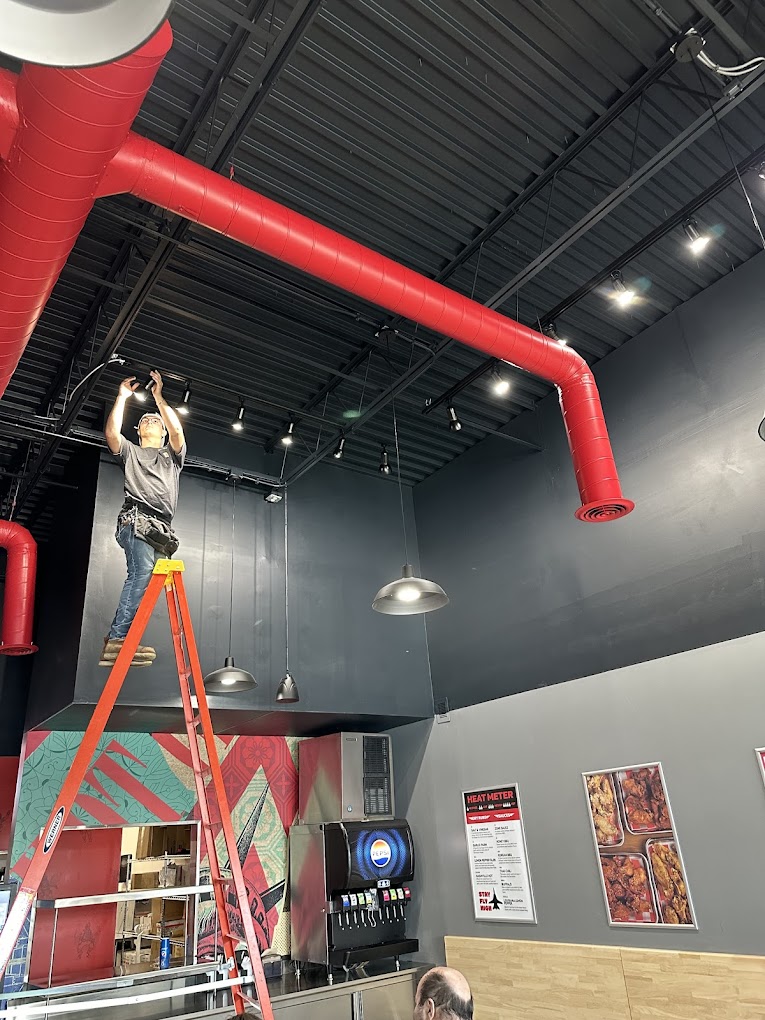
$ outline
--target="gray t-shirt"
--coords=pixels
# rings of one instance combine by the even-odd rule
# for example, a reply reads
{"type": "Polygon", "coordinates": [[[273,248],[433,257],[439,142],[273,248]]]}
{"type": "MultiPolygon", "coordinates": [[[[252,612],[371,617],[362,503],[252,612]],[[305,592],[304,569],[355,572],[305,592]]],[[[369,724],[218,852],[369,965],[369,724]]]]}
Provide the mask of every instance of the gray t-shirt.
{"type": "Polygon", "coordinates": [[[185,443],[179,453],[175,453],[169,444],[160,448],[140,447],[121,436],[120,451],[117,457],[123,464],[125,479],[125,496],[141,502],[172,518],[177,507],[179,487],[179,476],[185,462],[186,452],[185,443]]]}

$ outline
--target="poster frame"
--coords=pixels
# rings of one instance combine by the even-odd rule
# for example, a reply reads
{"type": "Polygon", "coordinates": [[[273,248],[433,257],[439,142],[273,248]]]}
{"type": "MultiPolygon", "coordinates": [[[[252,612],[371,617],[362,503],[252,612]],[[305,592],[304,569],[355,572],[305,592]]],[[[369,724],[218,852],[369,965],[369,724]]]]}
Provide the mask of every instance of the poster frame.
{"type": "MultiPolygon", "coordinates": [[[[582,773],[582,779],[588,818],[595,851],[596,864],[602,892],[608,925],[614,928],[680,931],[699,931],[699,925],[691,894],[688,874],[683,856],[662,763],[657,761],[600,769],[593,769],[582,773]],[[589,776],[606,774],[613,775],[621,771],[637,770],[643,768],[658,768],[664,793],[675,845],[685,881],[688,904],[693,921],[693,925],[671,924],[660,922],[644,922],[614,921],[611,916],[600,858],[600,852],[587,789],[587,780],[589,776]]],[[[657,911],[659,906],[657,897],[657,911]]]]}
{"type": "Polygon", "coordinates": [[[460,804],[465,835],[467,855],[468,871],[472,901],[474,920],[482,922],[537,925],[538,921],[533,886],[533,881],[527,843],[522,802],[519,782],[509,782],[504,784],[483,786],[476,789],[462,790],[460,796],[460,804]],[[525,864],[529,887],[529,897],[532,917],[528,918],[491,917],[485,914],[477,914],[475,910],[476,895],[474,881],[474,873],[472,857],[472,852],[465,806],[465,796],[470,793],[508,789],[515,788],[525,864]]]}
{"type": "Polygon", "coordinates": [[[758,747],[754,749],[763,782],[765,785],[765,747],[758,747]]]}

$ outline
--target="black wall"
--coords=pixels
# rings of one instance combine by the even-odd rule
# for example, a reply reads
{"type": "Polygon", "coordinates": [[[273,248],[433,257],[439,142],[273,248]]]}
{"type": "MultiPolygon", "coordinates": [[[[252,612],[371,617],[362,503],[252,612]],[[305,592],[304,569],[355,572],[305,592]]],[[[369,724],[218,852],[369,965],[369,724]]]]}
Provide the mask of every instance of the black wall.
{"type": "MultiPolygon", "coordinates": [[[[423,619],[382,617],[371,610],[372,596],[381,585],[399,575],[402,559],[401,524],[397,488],[386,480],[362,476],[331,466],[320,466],[289,490],[290,602],[290,667],[300,686],[300,704],[276,711],[274,694],[285,669],[284,504],[265,504],[261,493],[237,489],[236,508],[233,649],[237,664],[254,673],[260,685],[255,691],[211,699],[218,732],[319,732],[339,726],[381,728],[432,714],[432,699],[423,619]]],[[[178,554],[186,564],[185,581],[204,673],[222,665],[228,649],[232,487],[184,471],[175,526],[182,543],[178,554]]],[[[74,730],[84,725],[109,673],[96,665],[124,578],[124,555],[114,541],[116,515],[122,501],[123,472],[105,455],[100,464],[82,629],[74,690],[67,690],[68,707],[51,719],[38,710],[30,722],[74,730]]],[[[158,659],[154,666],[130,671],[110,727],[149,731],[182,729],[179,693],[163,595],[143,641],[157,647],[158,659]]],[[[189,452],[244,467],[272,468],[245,443],[216,442],[214,450],[189,434],[189,452]]],[[[406,492],[411,529],[415,530],[410,495],[406,492]]],[[[57,686],[58,678],[50,673],[45,682],[57,686]]]]}
{"type": "Polygon", "coordinates": [[[416,488],[415,505],[423,570],[446,587],[452,605],[427,618],[435,699],[448,698],[451,707],[464,706],[763,630],[765,622],[765,447],[756,432],[765,404],[765,255],[760,255],[607,358],[595,368],[624,491],[638,506],[632,515],[620,521],[596,525],[579,523],[572,516],[579,502],[557,400],[550,397],[515,430],[545,447],[540,454],[517,453],[507,442],[489,439],[416,488]]]}

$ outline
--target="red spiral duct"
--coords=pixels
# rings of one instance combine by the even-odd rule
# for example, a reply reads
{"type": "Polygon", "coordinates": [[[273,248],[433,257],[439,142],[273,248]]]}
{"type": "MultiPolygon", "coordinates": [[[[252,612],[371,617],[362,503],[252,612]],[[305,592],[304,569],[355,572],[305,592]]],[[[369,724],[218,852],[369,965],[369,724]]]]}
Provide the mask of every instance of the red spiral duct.
{"type": "Polygon", "coordinates": [[[17,79],[4,71],[0,77],[0,150],[4,157],[0,170],[0,396],[4,392],[52,290],[93,205],[102,175],[124,141],[173,37],[167,22],[149,42],[129,56],[109,65],[85,69],[60,69],[26,64],[17,79]],[[14,106],[17,127],[8,145],[14,106]],[[15,98],[10,94],[15,83],[15,98]]]}
{"type": "Polygon", "coordinates": [[[23,655],[36,652],[37,648],[32,642],[32,636],[37,554],[37,544],[28,530],[13,522],[0,520],[0,547],[7,551],[7,560],[0,640],[0,655],[23,655]]]}
{"type": "Polygon", "coordinates": [[[574,350],[471,300],[275,202],[131,132],[104,179],[99,193],[127,192],[205,226],[397,314],[513,364],[557,385],[582,505],[575,513],[580,520],[601,523],[630,513],[635,504],[622,495],[596,383],[587,363],[574,350]]]}

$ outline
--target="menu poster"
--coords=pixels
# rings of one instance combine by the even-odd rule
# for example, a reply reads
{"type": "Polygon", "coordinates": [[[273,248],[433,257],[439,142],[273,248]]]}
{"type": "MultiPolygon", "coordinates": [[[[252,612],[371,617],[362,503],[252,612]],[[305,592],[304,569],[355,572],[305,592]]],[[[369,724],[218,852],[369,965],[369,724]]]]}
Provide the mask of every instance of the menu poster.
{"type": "Polygon", "coordinates": [[[463,803],[475,918],[482,921],[527,922],[537,923],[535,913],[518,789],[517,785],[506,786],[463,792],[463,803]]]}
{"type": "Polygon", "coordinates": [[[583,774],[586,795],[608,917],[612,926],[634,926],[697,927],[660,762],[583,774]]]}

